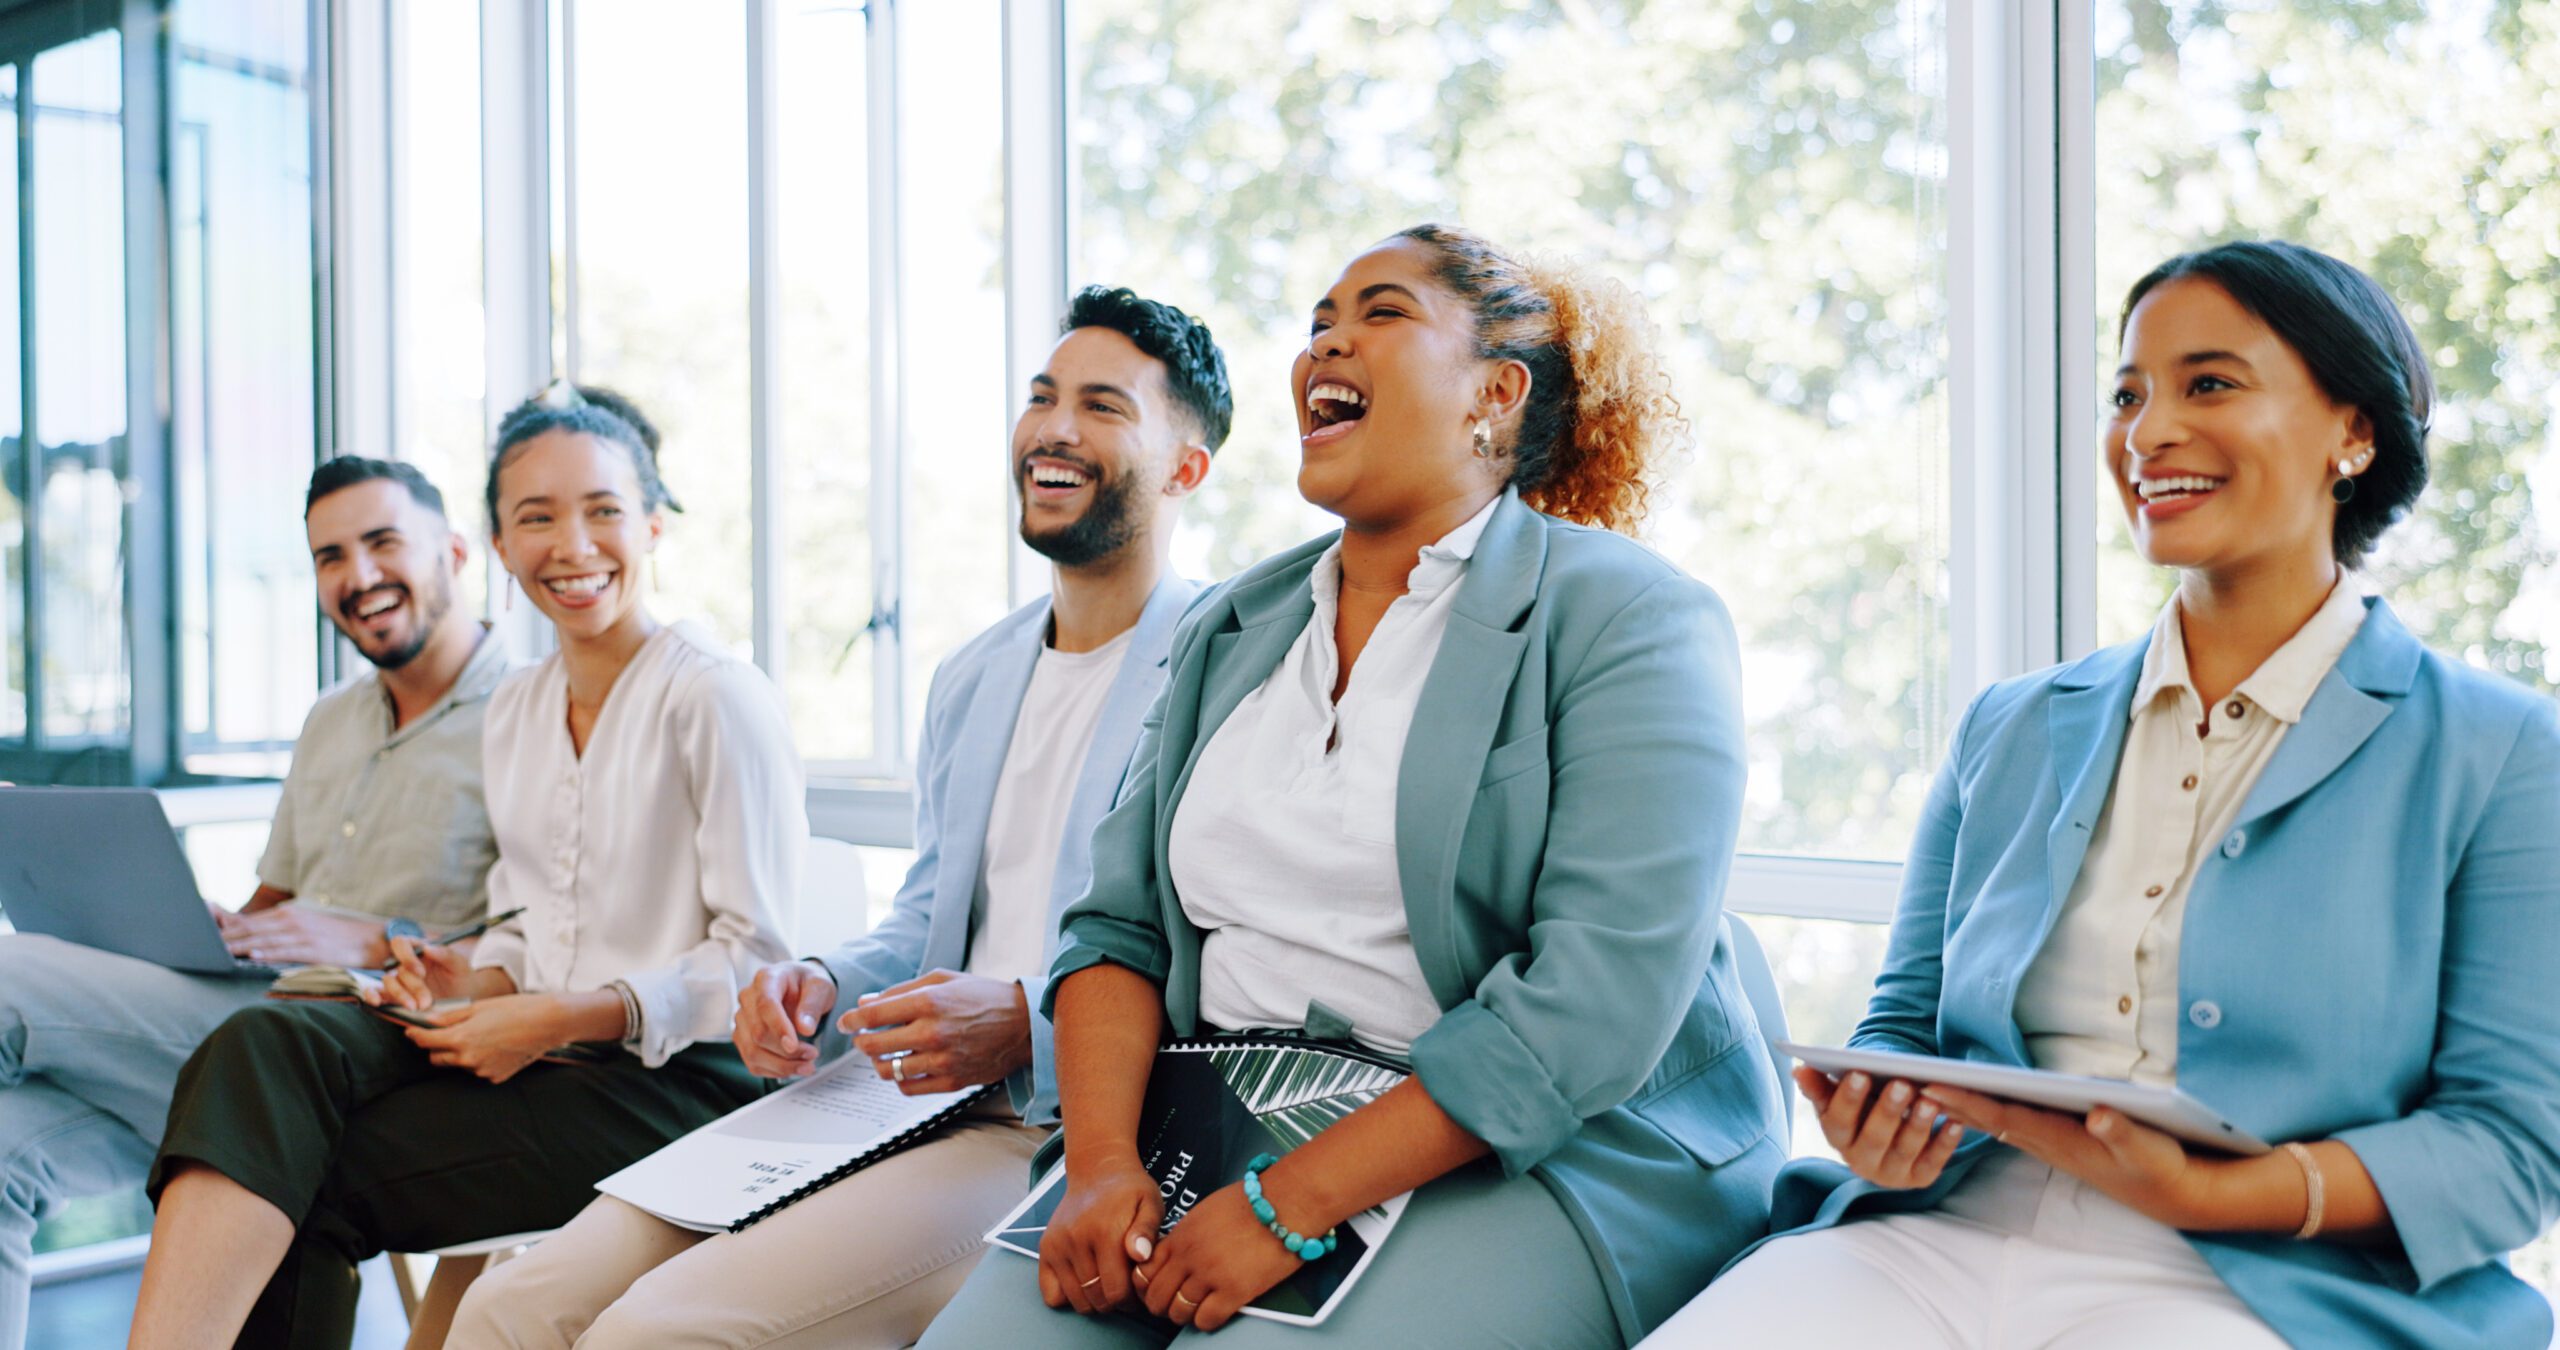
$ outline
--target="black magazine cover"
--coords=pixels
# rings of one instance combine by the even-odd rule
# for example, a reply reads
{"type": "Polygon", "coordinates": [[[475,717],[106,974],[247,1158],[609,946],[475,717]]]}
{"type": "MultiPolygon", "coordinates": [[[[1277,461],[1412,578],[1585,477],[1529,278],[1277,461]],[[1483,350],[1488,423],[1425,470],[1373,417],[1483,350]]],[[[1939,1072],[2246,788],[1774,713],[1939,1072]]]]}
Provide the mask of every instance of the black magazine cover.
{"type": "MultiPolygon", "coordinates": [[[[1170,1042],[1158,1050],[1141,1113],[1138,1144],[1142,1163],[1157,1181],[1164,1204],[1162,1231],[1169,1231],[1198,1200],[1240,1179],[1248,1161],[1263,1151],[1282,1156],[1406,1079],[1409,1071],[1355,1048],[1289,1036],[1246,1034],[1170,1042]]],[[[1337,1251],[1307,1264],[1244,1310],[1245,1314],[1305,1325],[1319,1324],[1367,1266],[1409,1197],[1399,1196],[1341,1224],[1337,1251]]],[[[1062,1166],[1045,1175],[1022,1204],[987,1235],[991,1244],[1036,1258],[1042,1233],[1065,1189],[1062,1166]]]]}

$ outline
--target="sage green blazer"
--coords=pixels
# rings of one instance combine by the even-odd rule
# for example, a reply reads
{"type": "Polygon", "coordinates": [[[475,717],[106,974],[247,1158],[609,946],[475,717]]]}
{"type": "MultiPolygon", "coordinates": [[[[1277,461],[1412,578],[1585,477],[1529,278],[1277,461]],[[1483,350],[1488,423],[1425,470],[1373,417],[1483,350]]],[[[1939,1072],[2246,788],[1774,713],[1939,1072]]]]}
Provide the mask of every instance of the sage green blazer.
{"type": "MultiPolygon", "coordinates": [[[[1740,818],[1745,766],[1737,649],[1727,611],[1709,589],[1629,539],[1545,517],[1506,494],[1481,537],[1411,724],[1396,795],[1399,868],[1414,950],[1443,1016],[1413,1043],[1412,1066],[1439,1106],[1488,1145],[1507,1176],[1536,1175],[1560,1198],[1603,1275],[1621,1331],[1633,1343],[1701,1288],[1726,1259],[1765,1233],[1772,1180],[1786,1153],[1784,1101],[1737,971],[1720,908],[1740,818]]],[[[1174,639],[1165,692],[1149,715],[1118,804],[1096,829],[1091,888],[1065,914],[1049,987],[1091,964],[1113,961],[1160,984],[1173,1034],[1198,1034],[1199,932],[1186,919],[1166,865],[1170,824],[1202,748],[1242,700],[1269,677],[1314,613],[1309,577],[1331,535],[1262,562],[1203,596],[1174,639]]]]}

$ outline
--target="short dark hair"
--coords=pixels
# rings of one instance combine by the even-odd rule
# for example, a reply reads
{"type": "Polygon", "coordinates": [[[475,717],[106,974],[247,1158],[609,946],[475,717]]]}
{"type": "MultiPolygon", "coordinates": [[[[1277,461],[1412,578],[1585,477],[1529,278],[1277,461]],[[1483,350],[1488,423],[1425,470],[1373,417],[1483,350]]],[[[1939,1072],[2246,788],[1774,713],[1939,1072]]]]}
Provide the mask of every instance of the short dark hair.
{"type": "Polygon", "coordinates": [[[665,509],[683,511],[660,477],[658,457],[661,436],[657,427],[628,397],[607,387],[569,384],[561,380],[511,409],[499,423],[485,485],[485,502],[493,534],[501,532],[498,517],[500,471],[518,446],[548,432],[563,431],[587,434],[619,444],[631,454],[642,491],[644,513],[665,509]]]}
{"type": "Polygon", "coordinates": [[[1229,436],[1233,415],[1232,394],[1225,359],[1206,325],[1175,306],[1142,298],[1127,288],[1109,288],[1089,286],[1074,297],[1060,328],[1061,336],[1080,328],[1105,328],[1119,333],[1164,367],[1167,387],[1176,403],[1193,419],[1207,450],[1214,454],[1229,436]]]}
{"type": "Polygon", "coordinates": [[[406,462],[351,456],[338,456],[324,461],[315,468],[307,486],[305,518],[319,501],[339,491],[370,481],[390,481],[401,485],[415,502],[442,518],[446,517],[443,495],[418,468],[406,462]]]}
{"type": "Polygon", "coordinates": [[[2372,424],[2373,463],[2356,478],[2353,496],[2337,508],[2332,544],[2339,563],[2356,566],[2389,527],[2408,513],[2430,476],[2425,445],[2435,388],[2423,351],[2410,325],[2378,283],[2350,264],[2310,248],[2284,241],[2238,241],[2168,259],[2136,282],[2127,295],[2119,321],[2119,344],[2135,307],[2151,290],[2170,281],[2193,277],[2211,282],[2268,327],[2303,360],[2319,389],[2334,402],[2356,406],[2372,424]]]}

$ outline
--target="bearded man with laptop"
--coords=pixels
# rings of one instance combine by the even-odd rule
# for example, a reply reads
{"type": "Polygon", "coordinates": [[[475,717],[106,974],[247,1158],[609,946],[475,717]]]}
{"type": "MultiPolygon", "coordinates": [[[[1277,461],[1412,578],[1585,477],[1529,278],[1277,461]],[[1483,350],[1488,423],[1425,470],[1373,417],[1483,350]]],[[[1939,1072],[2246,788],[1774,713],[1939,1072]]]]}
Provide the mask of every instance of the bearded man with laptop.
{"type": "Polygon", "coordinates": [[[306,964],[378,966],[386,959],[385,924],[399,918],[438,932],[482,916],[495,847],[482,793],[482,717],[487,697],[509,668],[499,640],[455,602],[469,543],[448,521],[441,495],[412,465],[344,456],[318,466],[306,496],[306,524],[321,610],[374,668],[319,698],[299,736],[252,895],[237,913],[214,910],[225,945],[247,963],[237,974],[188,973],[128,955],[27,932],[0,935],[0,1350],[24,1345],[35,1226],[60,1201],[140,1184],[156,1152],[178,1071],[201,1040],[234,1011],[265,996],[267,966],[306,964]]]}

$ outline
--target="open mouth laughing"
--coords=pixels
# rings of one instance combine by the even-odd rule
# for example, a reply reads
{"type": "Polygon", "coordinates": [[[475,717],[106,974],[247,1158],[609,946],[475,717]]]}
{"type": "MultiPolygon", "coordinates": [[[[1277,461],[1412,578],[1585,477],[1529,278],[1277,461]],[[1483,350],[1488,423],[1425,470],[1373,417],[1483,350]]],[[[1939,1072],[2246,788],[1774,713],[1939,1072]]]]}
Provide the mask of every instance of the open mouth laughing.
{"type": "Polygon", "coordinates": [[[1042,503],[1058,503],[1068,500],[1097,481],[1098,475],[1093,469],[1080,463],[1049,454],[1038,454],[1025,458],[1022,470],[1023,491],[1029,500],[1042,503]]]}
{"type": "Polygon", "coordinates": [[[1305,405],[1312,425],[1301,442],[1310,446],[1346,437],[1369,412],[1369,401],[1365,394],[1337,378],[1328,377],[1311,383],[1306,394],[1305,405]]]}
{"type": "Polygon", "coordinates": [[[364,590],[341,606],[351,625],[371,634],[379,634],[388,630],[400,614],[408,608],[409,593],[406,587],[396,584],[384,584],[364,590]]]}

